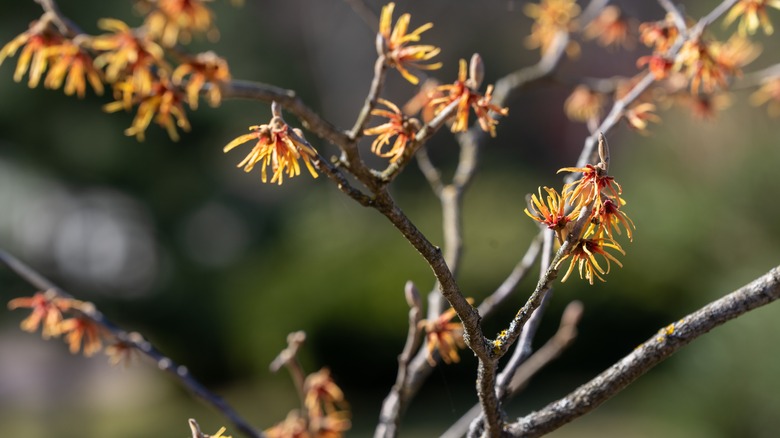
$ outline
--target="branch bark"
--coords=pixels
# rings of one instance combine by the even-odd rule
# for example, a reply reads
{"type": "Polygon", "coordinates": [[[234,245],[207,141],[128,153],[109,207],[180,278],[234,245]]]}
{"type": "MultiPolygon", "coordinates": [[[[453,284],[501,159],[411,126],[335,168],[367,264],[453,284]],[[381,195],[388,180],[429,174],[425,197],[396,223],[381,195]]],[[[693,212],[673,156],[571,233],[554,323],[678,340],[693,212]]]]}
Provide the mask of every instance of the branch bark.
{"type": "Polygon", "coordinates": [[[592,411],[604,402],[617,394],[639,377],[689,343],[713,329],[741,315],[772,302],[780,298],[780,265],[752,282],[688,315],[680,320],[665,327],[618,362],[590,381],[563,398],[548,405],[540,410],[527,415],[508,425],[507,429],[513,436],[524,437],[535,437],[544,435],[583,415],[592,411]]]}

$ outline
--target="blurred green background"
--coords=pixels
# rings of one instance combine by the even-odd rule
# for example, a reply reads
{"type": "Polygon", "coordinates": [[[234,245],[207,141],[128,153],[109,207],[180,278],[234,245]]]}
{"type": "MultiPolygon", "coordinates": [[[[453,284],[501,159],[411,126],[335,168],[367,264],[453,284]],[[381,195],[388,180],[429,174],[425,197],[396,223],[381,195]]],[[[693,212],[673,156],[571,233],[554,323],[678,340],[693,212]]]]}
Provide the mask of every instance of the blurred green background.
{"type": "MultiPolygon", "coordinates": [[[[194,129],[175,144],[155,125],[142,144],[122,134],[133,116],[101,112],[107,97],[68,98],[59,90],[32,89],[12,81],[15,57],[0,66],[0,245],[82,299],[93,301],[113,322],[141,333],[229,402],[258,428],[270,427],[298,405],[289,376],[267,371],[290,331],[305,330],[309,336],[301,358],[308,372],[327,366],[351,403],[354,426],[349,436],[371,436],[382,400],[395,379],[396,361],[407,331],[403,283],[412,279],[423,292],[430,289],[433,280],[423,261],[379,213],[362,208],[338,192],[327,179],[302,176],[277,187],[235,168],[249,147],[224,155],[222,145],[270,117],[269,104],[227,100],[218,110],[205,106],[188,114],[194,129]]],[[[562,308],[573,299],[584,301],[585,313],[575,345],[539,375],[509,408],[512,415],[527,413],[571,391],[616,361],[665,325],[765,273],[780,261],[780,242],[777,169],[780,157],[778,128],[762,108],[750,107],[744,90],[733,95],[735,103],[711,121],[696,120],[684,106],[661,112],[662,122],[643,137],[622,125],[608,135],[613,159],[611,170],[621,184],[637,229],[634,242],[625,244],[624,268],[609,273],[608,282],[591,287],[577,279],[558,286],[536,343],[541,343],[555,331],[562,308]]],[[[774,437],[780,429],[780,354],[776,342],[780,309],[775,304],[742,317],[698,340],[596,411],[552,434],[558,437],[774,437]]],[[[150,364],[141,360],[130,368],[111,367],[101,358],[71,357],[62,341],[46,341],[17,329],[26,312],[0,312],[0,420],[4,435],[24,437],[187,436],[186,418],[195,417],[207,433],[230,424],[150,364]]],[[[585,41],[580,59],[563,61],[556,80],[520,94],[481,154],[482,166],[464,201],[465,251],[460,279],[464,291],[479,300],[498,286],[524,252],[536,228],[523,214],[524,197],[540,185],[561,186],[555,170],[575,163],[587,130],[563,116],[563,102],[577,78],[636,74],[634,61],[647,51],[607,50],[585,41]]],[[[306,102],[339,127],[350,127],[368,89],[375,55],[372,32],[344,0],[249,1],[238,10],[225,1],[213,2],[221,37],[216,43],[195,39],[192,51],[213,49],[228,60],[234,77],[265,82],[296,90],[306,102]]],[[[522,47],[531,25],[519,1],[399,1],[395,13],[412,12],[412,27],[434,21],[423,41],[440,46],[445,67],[433,75],[446,83],[457,74],[457,61],[479,51],[486,63],[486,83],[537,60],[539,55],[522,47]]],[[[466,354],[461,364],[436,369],[408,413],[401,436],[437,436],[474,403],[475,361],[466,354]]],[[[409,167],[392,189],[400,205],[433,242],[441,243],[440,210],[415,165],[409,167]]],[[[128,2],[60,1],[62,10],[92,34],[100,17],[118,17],[135,26],[141,21],[128,2]]],[[[0,14],[0,43],[7,43],[41,13],[30,0],[0,14]]],[[[429,144],[432,159],[447,171],[455,163],[457,146],[451,134],[442,131],[429,144]]],[[[501,329],[536,283],[529,277],[502,313],[485,322],[488,334],[501,329]]],[[[35,291],[5,269],[0,269],[0,302],[35,291]]],[[[663,11],[653,2],[616,2],[640,21],[661,19],[663,11]]],[[[416,90],[391,71],[384,96],[404,103],[416,90]]],[[[758,35],[765,52],[747,71],[773,64],[778,40],[758,35]]],[[[717,1],[684,2],[692,17],[708,12],[717,1]]],[[[337,151],[310,134],[308,138],[326,156],[337,151]]],[[[377,13],[382,3],[366,2],[377,13]]],[[[769,11],[777,24],[780,12],[769,11]]]]}

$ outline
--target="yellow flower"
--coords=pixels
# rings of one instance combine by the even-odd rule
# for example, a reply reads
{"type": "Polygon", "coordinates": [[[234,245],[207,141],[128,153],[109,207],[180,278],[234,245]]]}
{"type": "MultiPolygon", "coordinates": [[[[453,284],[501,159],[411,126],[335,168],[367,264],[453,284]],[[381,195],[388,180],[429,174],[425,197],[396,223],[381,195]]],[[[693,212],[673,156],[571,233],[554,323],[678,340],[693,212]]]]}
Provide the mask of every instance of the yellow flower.
{"type": "Polygon", "coordinates": [[[36,87],[48,65],[50,54],[48,48],[58,45],[63,41],[62,37],[52,32],[48,26],[48,22],[40,21],[34,21],[27,30],[19,35],[0,49],[0,65],[7,57],[14,56],[19,48],[24,46],[17,62],[17,66],[14,73],[14,81],[20,82],[29,69],[28,87],[32,88],[36,87]]]}
{"type": "Polygon", "coordinates": [[[203,4],[213,0],[156,0],[155,9],[149,13],[145,21],[150,38],[159,39],[164,46],[173,47],[179,42],[186,44],[190,42],[192,32],[204,33],[208,31],[214,40],[218,34],[213,25],[213,12],[203,4]]]}
{"type": "Polygon", "coordinates": [[[64,91],[66,95],[76,94],[82,99],[85,94],[87,80],[97,95],[102,95],[104,90],[102,79],[100,72],[94,68],[91,56],[80,47],[69,40],[65,40],[60,44],[44,49],[53,62],[44,81],[44,86],[51,89],[58,89],[65,81],[64,91]]]}
{"type": "Polygon", "coordinates": [[[224,435],[222,434],[226,432],[226,427],[221,427],[216,433],[210,436],[210,438],[232,438],[232,436],[224,435]]]}
{"type": "Polygon", "coordinates": [[[390,157],[390,162],[394,163],[403,157],[404,153],[409,142],[414,140],[415,135],[420,128],[419,120],[405,116],[396,105],[389,101],[379,98],[378,102],[391,110],[382,109],[378,108],[371,111],[372,115],[388,118],[388,122],[378,126],[364,130],[364,135],[378,135],[371,145],[371,151],[381,157],[390,157]],[[391,148],[385,152],[382,151],[383,146],[388,145],[392,137],[397,137],[391,148]]]}
{"type": "Polygon", "coordinates": [[[559,243],[563,242],[564,236],[563,232],[570,223],[576,220],[579,214],[579,210],[575,208],[567,215],[565,211],[567,206],[564,199],[558,193],[555,189],[544,187],[548,195],[545,202],[540,187],[539,190],[539,196],[533,194],[531,200],[532,202],[530,206],[533,213],[527,208],[524,211],[530,218],[545,225],[550,229],[556,232],[559,243]]]}
{"type": "Polygon", "coordinates": [[[570,253],[559,260],[555,267],[558,268],[565,259],[570,258],[570,265],[561,282],[565,282],[573,271],[575,265],[577,265],[580,278],[585,279],[592,285],[595,277],[604,282],[602,275],[609,273],[611,266],[611,262],[615,262],[618,266],[622,267],[621,262],[605,249],[613,249],[624,255],[626,255],[618,243],[609,238],[600,237],[591,239],[581,239],[575,246],[570,253]],[[606,270],[599,264],[596,255],[601,255],[606,264],[606,270]]]}
{"type": "Polygon", "coordinates": [[[435,70],[441,68],[442,63],[423,64],[439,54],[440,49],[432,45],[409,45],[409,43],[418,42],[422,33],[433,27],[433,23],[427,23],[419,27],[410,33],[407,33],[410,17],[408,13],[401,15],[391,31],[392,16],[395,4],[391,2],[384,6],[381,13],[379,31],[384,43],[380,53],[387,56],[387,65],[397,69],[406,80],[415,85],[419,82],[418,78],[409,72],[406,67],[410,67],[423,70],[435,70]]]}
{"type": "Polygon", "coordinates": [[[738,28],[740,35],[754,34],[760,26],[766,35],[771,35],[774,31],[772,24],[767,15],[766,8],[771,7],[776,9],[780,9],[780,0],[739,0],[731,9],[724,20],[724,26],[727,26],[734,22],[737,18],[741,18],[738,28]]]}
{"type": "Polygon", "coordinates": [[[174,84],[181,85],[184,81],[184,76],[190,75],[185,86],[190,107],[194,110],[198,108],[198,95],[208,84],[208,88],[206,93],[209,104],[213,107],[219,106],[221,99],[221,86],[230,81],[231,77],[227,63],[224,59],[219,57],[213,52],[206,52],[198,54],[194,59],[191,59],[177,67],[172,74],[172,80],[174,84]]]}
{"type": "Polygon", "coordinates": [[[298,160],[302,158],[311,175],[315,178],[318,176],[311,161],[316,160],[317,154],[304,138],[302,132],[298,129],[291,129],[279,115],[275,115],[268,124],[249,127],[254,132],[240,136],[233,140],[224,147],[224,152],[228,152],[237,146],[253,140],[258,140],[249,155],[236,166],[243,167],[246,172],[250,172],[257,163],[261,163],[261,178],[263,182],[267,182],[266,168],[270,165],[273,173],[271,183],[282,184],[285,172],[289,178],[300,174],[300,167],[298,160]]]}

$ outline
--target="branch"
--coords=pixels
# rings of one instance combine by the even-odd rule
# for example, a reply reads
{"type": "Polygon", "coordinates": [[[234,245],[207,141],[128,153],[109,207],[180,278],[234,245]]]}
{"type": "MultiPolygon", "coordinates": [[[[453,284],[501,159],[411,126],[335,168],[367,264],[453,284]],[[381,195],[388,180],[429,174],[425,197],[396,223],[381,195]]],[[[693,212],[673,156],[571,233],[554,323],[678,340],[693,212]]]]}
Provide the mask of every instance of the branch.
{"type": "Polygon", "coordinates": [[[294,91],[262,83],[240,80],[233,80],[223,86],[222,90],[224,99],[246,99],[257,100],[270,103],[276,101],[298,118],[306,129],[329,142],[342,148],[351,142],[348,135],[338,129],[305,104],[294,91]]]}
{"type": "Polygon", "coordinates": [[[508,431],[515,436],[536,437],[552,431],[573,420],[593,410],[602,403],[615,395],[639,377],[683,347],[700,336],[736,317],[777,300],[780,296],[780,265],[749,284],[665,327],[618,362],[590,381],[565,397],[508,425],[508,431]]]}
{"type": "Polygon", "coordinates": [[[398,359],[399,365],[396,381],[393,387],[383,403],[379,421],[374,436],[378,438],[389,436],[396,436],[401,416],[397,409],[406,404],[400,401],[405,397],[405,391],[409,364],[415,351],[420,347],[421,339],[421,329],[419,325],[422,315],[421,302],[419,293],[413,282],[407,281],[405,288],[405,296],[410,307],[409,316],[409,325],[407,337],[403,350],[398,359]]]}
{"type": "Polygon", "coordinates": [[[523,280],[538,256],[542,246],[544,232],[540,232],[532,241],[524,255],[501,285],[479,305],[478,310],[484,319],[492,314],[510,295],[519,282],[523,280]]]}
{"type": "MultiPolygon", "coordinates": [[[[539,371],[559,356],[567,348],[573,343],[577,335],[577,328],[583,312],[582,302],[573,301],[564,309],[558,331],[519,368],[510,382],[507,397],[512,397],[539,371]]],[[[442,438],[458,438],[463,436],[468,430],[471,422],[481,416],[481,407],[477,404],[459,419],[442,434],[442,438]]],[[[499,381],[505,378],[503,371],[499,376],[499,381]]]]}
{"type": "MultiPolygon", "coordinates": [[[[130,346],[153,360],[161,370],[165,371],[172,376],[195,395],[214,407],[226,417],[240,431],[251,438],[261,438],[265,436],[262,432],[256,430],[245,420],[224,400],[210,391],[193,377],[186,367],[177,364],[158,350],[152,344],[135,334],[124,331],[105,318],[102,313],[96,311],[83,314],[107,330],[120,341],[130,346]]],[[[39,273],[4,250],[0,249],[0,262],[38,290],[50,290],[62,298],[72,299],[73,296],[64,291],[39,273]]]]}

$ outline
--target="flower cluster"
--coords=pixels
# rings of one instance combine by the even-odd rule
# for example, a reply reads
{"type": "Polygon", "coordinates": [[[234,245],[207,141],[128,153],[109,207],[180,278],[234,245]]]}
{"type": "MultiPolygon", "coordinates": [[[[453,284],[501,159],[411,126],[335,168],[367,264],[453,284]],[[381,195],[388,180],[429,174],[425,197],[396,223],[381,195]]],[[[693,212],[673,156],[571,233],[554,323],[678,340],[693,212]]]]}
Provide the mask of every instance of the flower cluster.
{"type": "Polygon", "coordinates": [[[339,438],[351,427],[350,415],[347,402],[345,401],[343,392],[333,380],[328,369],[324,368],[319,371],[308,375],[303,384],[303,406],[305,410],[305,415],[298,410],[292,410],[288,415],[285,420],[266,430],[265,434],[270,438],[289,438],[300,437],[323,438],[339,438]]]}
{"type": "Polygon", "coordinates": [[[733,36],[727,42],[710,41],[702,37],[687,41],[682,47],[677,57],[674,68],[681,71],[690,82],[691,92],[696,95],[700,90],[710,94],[718,89],[724,89],[728,87],[728,81],[730,77],[741,75],[741,68],[755,59],[760,52],[759,48],[743,37],[733,36]]]}
{"type": "Polygon", "coordinates": [[[468,119],[470,110],[474,111],[478,123],[482,130],[495,137],[498,121],[491,116],[491,112],[504,116],[508,115],[509,109],[492,103],[493,84],[488,85],[484,94],[478,91],[484,77],[484,67],[480,55],[474,54],[468,64],[464,59],[460,59],[458,78],[454,83],[441,85],[436,88],[436,92],[441,96],[433,98],[428,104],[434,108],[434,113],[438,114],[444,111],[451,105],[456,105],[451,128],[451,132],[462,132],[468,129],[468,119]]]}
{"type": "MultiPolygon", "coordinates": [[[[22,330],[29,332],[36,332],[40,326],[43,339],[56,338],[62,336],[69,347],[70,352],[74,354],[82,351],[85,356],[90,357],[103,349],[103,342],[107,341],[111,344],[106,349],[110,363],[115,364],[130,358],[132,347],[122,348],[123,343],[129,345],[126,341],[119,340],[95,318],[96,312],[94,306],[90,303],[64,297],[53,290],[36,292],[33,296],[16,298],[9,301],[8,308],[12,310],[26,308],[31,310],[31,314],[20,323],[22,330]]],[[[131,336],[141,336],[132,333],[131,336]]]]}
{"type": "Polygon", "coordinates": [[[608,153],[606,141],[601,137],[599,147],[601,161],[596,165],[562,168],[558,172],[571,172],[581,174],[580,178],[564,185],[560,195],[554,188],[544,187],[547,197],[542,196],[542,188],[539,189],[539,195],[532,195],[529,207],[524,210],[526,215],[555,232],[559,245],[570,240],[571,250],[558,260],[555,266],[556,270],[566,258],[571,261],[562,281],[566,281],[576,266],[580,277],[593,284],[595,279],[605,281],[603,276],[609,272],[613,262],[622,267],[621,263],[610,251],[625,254],[619,243],[615,240],[616,236],[625,233],[629,240],[633,239],[634,223],[621,208],[626,204],[622,196],[622,187],[607,173],[608,163],[608,153]]]}
{"type": "Polygon", "coordinates": [[[138,0],[138,7],[147,14],[144,29],[134,29],[118,19],[100,19],[97,26],[106,33],[94,36],[81,33],[79,29],[69,29],[51,13],[46,13],[0,50],[0,63],[21,51],[13,78],[18,82],[27,74],[29,87],[36,87],[41,81],[46,88],[55,89],[62,87],[65,93],[84,98],[88,83],[97,95],[104,93],[104,84],[109,84],[113,89],[114,102],[103,107],[110,113],[121,109],[128,111],[137,106],[138,110],[132,126],[124,132],[143,141],[145,131],[152,121],[165,128],[172,140],[179,139],[178,129],[188,131],[190,126],[183,108],[185,103],[197,110],[199,94],[205,93],[210,105],[217,106],[221,100],[221,87],[231,79],[226,61],[209,52],[190,57],[178,51],[172,56],[180,61],[176,68],[169,65],[165,48],[189,41],[193,33],[206,33],[216,35],[212,13],[205,5],[209,0],[138,0]]]}
{"type": "Polygon", "coordinates": [[[60,88],[64,82],[64,92],[68,95],[76,94],[82,99],[85,95],[87,81],[98,95],[104,92],[101,72],[94,66],[92,57],[84,48],[59,34],[56,29],[49,20],[43,19],[33,22],[28,29],[3,47],[0,51],[0,64],[7,58],[14,55],[23,45],[14,74],[14,81],[19,82],[23,79],[24,75],[29,73],[28,86],[32,88],[37,87],[46,72],[43,83],[46,88],[53,89],[60,88]]]}

